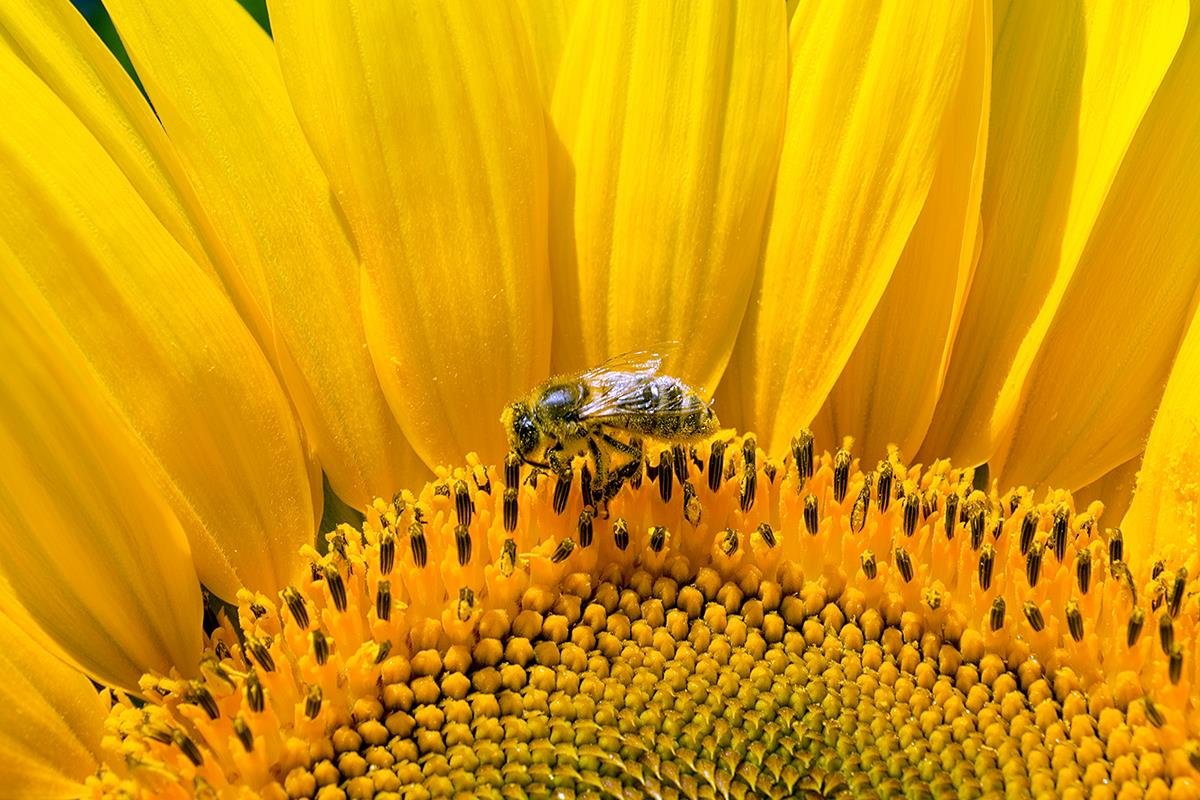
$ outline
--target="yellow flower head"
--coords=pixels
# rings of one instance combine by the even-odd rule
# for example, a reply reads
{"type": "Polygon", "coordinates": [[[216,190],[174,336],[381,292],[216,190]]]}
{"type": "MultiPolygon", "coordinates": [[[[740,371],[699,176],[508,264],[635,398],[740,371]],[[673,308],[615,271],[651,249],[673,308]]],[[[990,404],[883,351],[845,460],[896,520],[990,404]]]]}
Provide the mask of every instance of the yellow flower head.
{"type": "Polygon", "coordinates": [[[232,0],[106,0],[143,92],[66,0],[0,6],[0,353],[6,366],[0,401],[0,797],[393,797],[1200,796],[1198,386],[1200,379],[1199,27],[1187,0],[1128,7],[1107,4],[724,2],[269,3],[270,35],[232,0]],[[635,393],[606,413],[561,386],[603,363],[581,386],[603,395],[615,380],[635,393]]]}

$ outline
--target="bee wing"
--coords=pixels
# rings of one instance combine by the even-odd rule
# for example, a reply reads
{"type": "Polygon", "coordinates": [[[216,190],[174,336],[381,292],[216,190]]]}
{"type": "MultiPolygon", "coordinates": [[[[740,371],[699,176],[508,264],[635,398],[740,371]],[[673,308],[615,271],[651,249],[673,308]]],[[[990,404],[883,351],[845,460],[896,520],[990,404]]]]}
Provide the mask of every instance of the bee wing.
{"type": "Polygon", "coordinates": [[[582,373],[580,377],[589,390],[589,397],[579,409],[580,418],[601,421],[607,418],[642,413],[652,413],[657,416],[691,413],[696,409],[698,392],[677,379],[662,374],[661,369],[664,357],[655,351],[636,351],[618,356],[595,368],[582,373]]]}

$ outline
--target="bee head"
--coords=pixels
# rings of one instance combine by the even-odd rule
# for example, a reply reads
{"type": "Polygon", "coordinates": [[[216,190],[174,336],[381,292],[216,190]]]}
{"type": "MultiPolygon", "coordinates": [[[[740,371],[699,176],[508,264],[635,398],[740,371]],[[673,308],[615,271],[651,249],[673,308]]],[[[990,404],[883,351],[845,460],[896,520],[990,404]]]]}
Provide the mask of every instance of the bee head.
{"type": "Polygon", "coordinates": [[[501,416],[501,421],[506,430],[509,445],[522,459],[526,458],[536,450],[541,440],[540,434],[533,418],[532,411],[529,405],[523,402],[517,402],[507,406],[501,416]]]}

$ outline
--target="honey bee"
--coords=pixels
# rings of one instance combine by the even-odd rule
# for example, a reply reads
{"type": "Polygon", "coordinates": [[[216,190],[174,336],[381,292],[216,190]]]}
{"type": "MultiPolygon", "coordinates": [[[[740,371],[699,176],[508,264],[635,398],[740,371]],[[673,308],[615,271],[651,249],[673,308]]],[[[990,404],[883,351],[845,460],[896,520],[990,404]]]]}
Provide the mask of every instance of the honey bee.
{"type": "Polygon", "coordinates": [[[571,457],[589,452],[596,468],[593,482],[602,503],[616,494],[622,484],[642,467],[644,437],[680,444],[710,436],[720,427],[716,415],[698,391],[680,379],[661,372],[663,357],[651,351],[637,351],[619,356],[591,369],[572,375],[556,377],[534,388],[526,399],[510,403],[500,416],[511,448],[525,463],[549,469],[560,475],[569,472],[571,457]]]}

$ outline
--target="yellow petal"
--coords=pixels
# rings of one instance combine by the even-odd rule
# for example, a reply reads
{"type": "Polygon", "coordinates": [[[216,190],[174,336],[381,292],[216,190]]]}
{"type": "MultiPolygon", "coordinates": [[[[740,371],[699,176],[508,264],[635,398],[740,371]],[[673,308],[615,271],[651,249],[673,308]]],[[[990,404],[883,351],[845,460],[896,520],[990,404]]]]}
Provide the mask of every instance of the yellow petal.
{"type": "Polygon", "coordinates": [[[1129,508],[1132,501],[1137,474],[1141,466],[1143,453],[1139,452],[1132,458],[1111,469],[1095,480],[1073,492],[1074,496],[1080,500],[1078,507],[1083,507],[1096,499],[1104,504],[1103,524],[1108,527],[1117,525],[1129,508]]]}
{"type": "Polygon", "coordinates": [[[165,495],[187,532],[201,578],[218,594],[230,598],[243,581],[269,591],[306,568],[295,548],[311,538],[314,526],[314,499],[301,445],[288,403],[259,348],[213,279],[193,262],[152,213],[104,149],[45,85],[11,52],[0,47],[0,105],[7,109],[0,135],[0,197],[5,198],[0,237],[30,280],[21,301],[44,299],[112,403],[146,448],[157,489],[165,495]]]}
{"type": "Polygon", "coordinates": [[[1172,563],[1186,563],[1193,576],[1198,566],[1197,559],[1200,554],[1200,452],[1200,406],[1197,402],[1197,394],[1200,389],[1200,314],[1195,314],[1178,354],[1153,424],[1137,480],[1133,501],[1121,524],[1121,528],[1136,547],[1131,548],[1131,556],[1139,558],[1135,565],[1145,569],[1157,559],[1166,559],[1172,563]]]}
{"type": "Polygon", "coordinates": [[[211,239],[211,232],[203,231],[205,224],[181,165],[159,122],[132,80],[72,5],[66,2],[0,4],[0,29],[8,36],[8,43],[87,128],[101,144],[160,221],[197,262],[205,266],[208,258],[202,238],[211,239]]]}
{"type": "Polygon", "coordinates": [[[216,262],[224,281],[248,313],[267,354],[275,361],[304,424],[306,434],[338,495],[361,508],[375,495],[387,495],[422,472],[388,409],[366,350],[361,318],[357,259],[343,229],[333,193],[295,119],[269,38],[233,0],[163,3],[152,0],[115,0],[106,3],[158,114],[215,229],[231,258],[216,262]]]}
{"type": "Polygon", "coordinates": [[[983,247],[953,351],[944,389],[920,457],[947,456],[967,465],[990,459],[1021,406],[1030,367],[1067,288],[1129,144],[1177,48],[1187,20],[1187,1],[1129,4],[1098,0],[1075,6],[1014,3],[997,17],[991,126],[983,204],[983,247]]]}
{"type": "Polygon", "coordinates": [[[780,3],[718,3],[701,5],[688,2],[587,3],[577,11],[560,70],[551,113],[562,147],[552,145],[551,259],[555,269],[555,369],[565,371],[593,365],[612,355],[667,342],[682,343],[669,354],[668,370],[712,391],[723,372],[752,287],[765,214],[781,141],[787,81],[785,11],[780,3]]]}
{"type": "Polygon", "coordinates": [[[938,162],[928,196],[885,292],[812,428],[819,442],[836,442],[848,435],[854,437],[857,450],[870,458],[885,457],[889,443],[898,445],[903,453],[915,453],[929,425],[944,375],[951,344],[978,253],[979,216],[988,123],[992,37],[990,5],[985,4],[973,10],[964,70],[945,120],[938,162]]]}
{"type": "Polygon", "coordinates": [[[1031,364],[1014,425],[1000,438],[992,472],[1005,484],[1053,485],[1076,489],[1136,455],[1143,447],[1161,391],[1194,307],[1194,293],[1200,284],[1200,238],[1195,231],[1200,215],[1200,106],[1193,101],[1200,76],[1200,20],[1195,20],[1140,126],[1117,175],[1041,347],[1031,364]]]}
{"type": "Polygon", "coordinates": [[[85,359],[4,244],[0,243],[0,363],[5,363],[5,380],[0,396],[0,462],[6,465],[0,484],[0,568],[12,593],[38,625],[55,639],[78,665],[99,679],[133,689],[144,670],[195,665],[201,649],[200,627],[202,612],[199,588],[186,539],[177,519],[158,494],[142,464],[140,444],[105,399],[105,388],[94,378],[85,359]]]}
{"type": "Polygon", "coordinates": [[[430,464],[448,462],[475,448],[486,461],[502,458],[504,438],[495,418],[501,406],[547,375],[551,318],[546,242],[547,202],[544,114],[528,39],[514,10],[507,3],[353,3],[351,9],[305,0],[284,0],[272,5],[273,28],[288,86],[301,121],[345,211],[364,266],[364,310],[370,351],[391,406],[417,451],[430,464]]]}
{"type": "Polygon", "coordinates": [[[572,20],[579,0],[527,0],[517,5],[529,39],[543,95],[548,105],[553,95],[563,51],[570,29],[572,20]]]}
{"type": "Polygon", "coordinates": [[[4,614],[0,612],[0,640],[5,644],[0,650],[0,800],[27,800],[31,798],[74,798],[84,795],[82,783],[97,767],[104,712],[99,696],[85,677],[45,652],[4,614]]]}
{"type": "Polygon", "coordinates": [[[972,9],[965,3],[802,3],[791,20],[791,74],[785,135],[762,270],[723,391],[741,394],[746,419],[729,421],[757,430],[769,451],[781,452],[796,429],[812,421],[850,355],[886,287],[928,193],[937,161],[942,124],[963,66],[972,9]]]}

